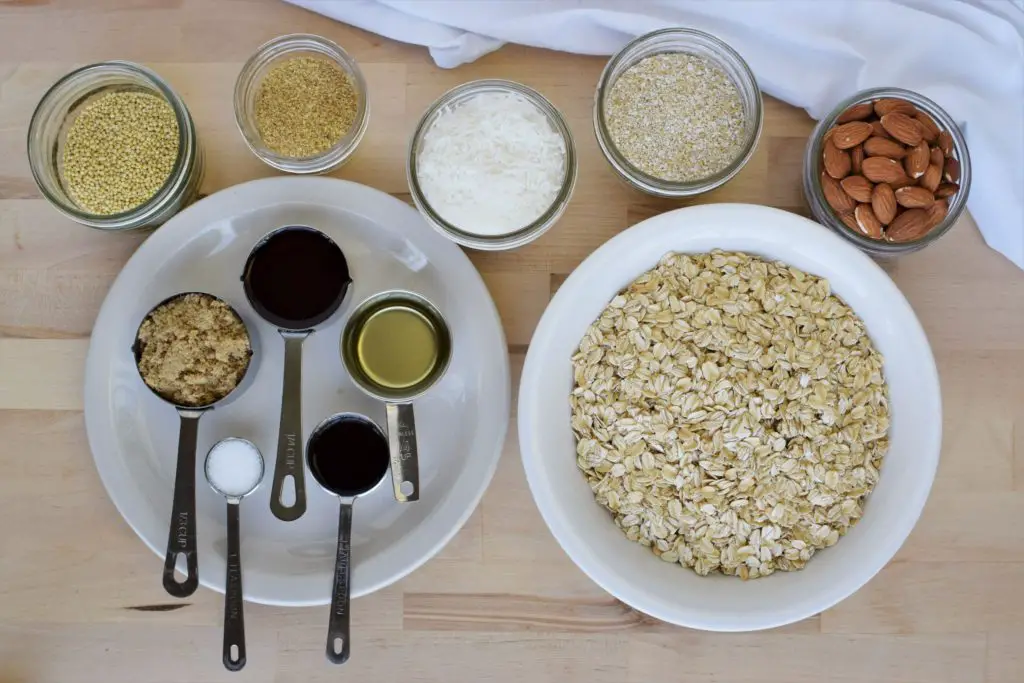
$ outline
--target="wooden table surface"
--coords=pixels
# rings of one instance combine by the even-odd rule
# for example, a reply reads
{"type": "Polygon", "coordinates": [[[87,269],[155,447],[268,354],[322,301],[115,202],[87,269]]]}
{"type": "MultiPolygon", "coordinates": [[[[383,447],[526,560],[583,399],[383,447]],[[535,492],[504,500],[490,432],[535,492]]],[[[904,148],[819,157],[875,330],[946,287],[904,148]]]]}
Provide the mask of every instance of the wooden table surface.
{"type": "MultiPolygon", "coordinates": [[[[246,608],[249,664],[241,674],[228,674],[220,664],[222,597],[204,588],[184,602],[168,598],[160,584],[161,563],[123,522],[100,485],[85,438],[81,395],[83,364],[93,320],[112,280],[145,235],[107,234],[74,225],[45,204],[32,181],[25,156],[25,131],[32,109],[47,87],[76,64],[116,58],[145,62],[169,80],[189,104],[207,153],[206,193],[273,173],[246,150],[233,121],[231,89],[241,64],[261,42],[281,33],[314,31],[338,41],[361,62],[370,86],[374,116],[356,159],[336,174],[408,199],[403,159],[408,135],[424,108],[447,88],[478,77],[509,77],[537,88],[564,111],[576,136],[581,162],[578,187],[564,219],[538,242],[508,254],[473,254],[503,317],[514,372],[517,376],[532,332],[554,288],[594,248],[637,221],[682,203],[649,199],[621,185],[600,155],[591,128],[592,95],[604,60],[510,46],[456,71],[435,68],[424,49],[390,42],[271,0],[0,0],[0,520],[0,683],[59,681],[367,681],[647,683],[656,681],[782,683],[889,682],[1019,683],[1024,680],[1024,273],[985,246],[969,218],[933,247],[885,266],[911,301],[929,336],[940,368],[944,399],[944,445],[940,471],[924,516],[895,560],[857,594],[825,613],[784,629],[752,634],[710,634],[659,624],[616,602],[585,577],[559,549],[535,509],[521,469],[513,424],[496,477],[478,510],[441,554],[402,582],[354,604],[354,656],[344,669],[331,668],[322,656],[327,609],[246,608]]],[[[802,150],[813,123],[803,112],[768,98],[764,134],[756,155],[739,177],[699,202],[743,201],[771,205],[806,214],[799,183],[802,150]]]]}

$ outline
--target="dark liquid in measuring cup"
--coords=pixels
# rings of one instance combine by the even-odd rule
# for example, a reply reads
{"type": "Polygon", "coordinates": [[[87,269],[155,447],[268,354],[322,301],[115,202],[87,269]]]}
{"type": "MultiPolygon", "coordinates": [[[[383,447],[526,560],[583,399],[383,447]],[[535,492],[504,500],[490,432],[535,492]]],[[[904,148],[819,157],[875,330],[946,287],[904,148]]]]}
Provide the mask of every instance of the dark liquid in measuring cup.
{"type": "Polygon", "coordinates": [[[341,416],[313,434],[308,445],[308,463],[314,478],[325,488],[341,496],[356,496],[374,487],[386,474],[389,463],[389,453],[387,440],[383,433],[370,421],[354,416],[341,416]]]}
{"type": "Polygon", "coordinates": [[[261,316],[282,328],[298,330],[313,327],[331,315],[343,299],[351,281],[346,260],[340,248],[329,238],[319,231],[303,226],[294,226],[281,229],[269,235],[250,255],[243,277],[248,297],[261,316]]]}

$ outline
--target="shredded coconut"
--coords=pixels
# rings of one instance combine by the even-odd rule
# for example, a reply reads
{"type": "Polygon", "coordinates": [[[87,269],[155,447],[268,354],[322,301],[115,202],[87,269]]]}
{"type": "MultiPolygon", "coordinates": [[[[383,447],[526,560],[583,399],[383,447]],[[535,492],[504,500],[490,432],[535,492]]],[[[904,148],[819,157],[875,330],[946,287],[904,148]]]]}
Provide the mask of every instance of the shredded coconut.
{"type": "Polygon", "coordinates": [[[537,106],[519,94],[488,92],[476,95],[449,108],[443,109],[424,134],[417,161],[417,179],[427,202],[436,213],[451,224],[468,233],[491,236],[503,235],[525,228],[551,207],[564,181],[566,150],[564,140],[537,106]]]}

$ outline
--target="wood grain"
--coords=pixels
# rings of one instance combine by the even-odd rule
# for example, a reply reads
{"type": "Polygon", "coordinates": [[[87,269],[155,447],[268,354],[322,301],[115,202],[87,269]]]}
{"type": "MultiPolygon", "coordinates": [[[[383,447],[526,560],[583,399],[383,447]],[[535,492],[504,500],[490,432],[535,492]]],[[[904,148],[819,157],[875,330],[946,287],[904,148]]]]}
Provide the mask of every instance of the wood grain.
{"type": "Polygon", "coordinates": [[[105,293],[145,234],[106,235],[74,225],[45,205],[32,181],[24,154],[26,125],[37,100],[53,81],[75,65],[114,57],[144,62],[166,77],[189,103],[208,157],[205,193],[273,173],[248,153],[235,128],[230,95],[238,68],[258,44],[280,33],[310,31],[336,39],[360,61],[371,86],[372,121],[356,158],[336,174],[408,199],[404,163],[407,138],[425,106],[445,90],[467,80],[491,76],[516,79],[539,89],[563,110],[576,139],[581,165],[578,187],[564,219],[539,241],[509,254],[471,253],[502,315],[516,382],[530,338],[551,294],[594,248],[638,220],[685,204],[730,201],[763,203],[806,214],[799,183],[804,145],[814,123],[801,112],[768,97],[763,138],[749,166],[727,186],[693,201],[656,200],[636,193],[617,180],[601,157],[591,130],[592,91],[605,60],[510,46],[456,71],[435,68],[423,49],[388,41],[272,0],[0,0],[0,443],[0,682],[275,681],[365,680],[638,683],[669,680],[702,683],[934,683],[1019,683],[1024,680],[1024,312],[1024,274],[986,247],[969,218],[927,251],[883,263],[915,309],[934,347],[943,386],[945,439],[939,476],[923,518],[896,559],[856,595],[818,617],[771,632],[740,635],[698,633],[655,622],[614,601],[574,566],[549,534],[528,493],[513,427],[492,485],[469,522],[439,556],[395,586],[356,602],[353,629],[359,644],[342,673],[323,662],[324,610],[246,606],[250,663],[239,676],[226,673],[220,663],[221,597],[203,589],[185,602],[168,599],[158,584],[160,561],[139,541],[110,504],[91,461],[82,420],[82,375],[88,337],[105,293]]]}

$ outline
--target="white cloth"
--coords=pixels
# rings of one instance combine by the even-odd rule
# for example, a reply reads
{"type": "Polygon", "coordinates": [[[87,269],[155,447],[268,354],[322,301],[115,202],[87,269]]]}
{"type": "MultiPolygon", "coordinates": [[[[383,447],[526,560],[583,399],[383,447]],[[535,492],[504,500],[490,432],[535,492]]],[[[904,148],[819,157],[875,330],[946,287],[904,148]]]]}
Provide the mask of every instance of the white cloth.
{"type": "Polygon", "coordinates": [[[968,204],[988,244],[1024,269],[1024,0],[286,0],[300,6],[399,41],[427,46],[436,64],[449,69],[478,58],[509,42],[593,55],[611,55],[633,37],[665,26],[687,26],[715,34],[737,49],[753,69],[763,91],[804,109],[818,119],[844,97],[867,87],[896,86],[916,91],[939,103],[961,126],[968,141],[974,175],[968,204]]]}

